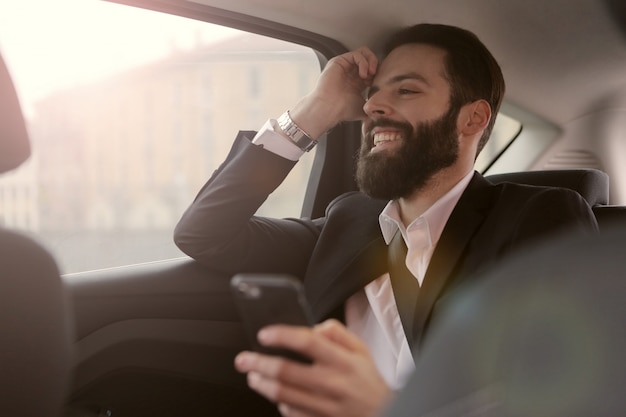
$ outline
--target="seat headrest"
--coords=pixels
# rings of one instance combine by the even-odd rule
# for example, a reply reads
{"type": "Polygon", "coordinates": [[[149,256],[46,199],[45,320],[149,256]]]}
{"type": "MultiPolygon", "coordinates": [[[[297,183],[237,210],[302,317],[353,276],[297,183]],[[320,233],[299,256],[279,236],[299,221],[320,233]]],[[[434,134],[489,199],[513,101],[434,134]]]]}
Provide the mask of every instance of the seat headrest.
{"type": "Polygon", "coordinates": [[[30,153],[30,147],[28,135],[26,127],[17,94],[5,63],[0,55],[0,174],[11,170],[17,167],[29,157],[30,153]]]}
{"type": "Polygon", "coordinates": [[[609,198],[609,178],[607,174],[601,171],[594,169],[574,169],[570,170],[548,170],[505,173],[485,176],[488,180],[495,184],[505,182],[509,182],[529,185],[567,188],[578,192],[587,202],[590,206],[603,205],[608,204],[609,198]]]}

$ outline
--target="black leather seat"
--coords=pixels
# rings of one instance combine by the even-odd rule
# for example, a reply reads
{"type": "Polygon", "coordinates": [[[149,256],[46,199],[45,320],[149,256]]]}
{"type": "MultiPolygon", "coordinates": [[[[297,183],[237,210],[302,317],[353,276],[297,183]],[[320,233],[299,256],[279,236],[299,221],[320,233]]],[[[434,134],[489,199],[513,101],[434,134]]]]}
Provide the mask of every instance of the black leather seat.
{"type": "Polygon", "coordinates": [[[517,172],[489,175],[485,177],[494,183],[510,182],[530,185],[558,187],[571,189],[578,192],[587,202],[591,207],[608,204],[609,200],[609,178],[607,174],[599,170],[593,169],[574,169],[570,170],[553,170],[531,171],[517,172]]]}
{"type": "Polygon", "coordinates": [[[485,276],[481,284],[463,289],[449,297],[432,329],[431,335],[416,358],[416,371],[403,392],[384,416],[392,417],[444,416],[448,417],[477,416],[515,417],[520,416],[575,417],[626,415],[624,392],[626,385],[626,333],[625,329],[626,317],[626,224],[599,235],[556,239],[510,259],[485,276]]]}
{"type": "Polygon", "coordinates": [[[610,205],[600,205],[598,206],[592,207],[592,209],[599,225],[601,231],[609,230],[611,228],[621,223],[626,223],[626,206],[610,205]]]}
{"type": "MultiPolygon", "coordinates": [[[[0,227],[0,416],[40,417],[60,415],[68,387],[71,363],[71,325],[64,288],[55,261],[43,247],[25,234],[0,227]]],[[[27,132],[15,91],[4,62],[0,56],[0,174],[18,166],[29,156],[30,150],[27,132]]]]}
{"type": "Polygon", "coordinates": [[[607,230],[621,222],[626,223],[626,206],[608,205],[609,199],[609,178],[607,174],[595,169],[575,169],[573,170],[553,170],[518,172],[492,175],[485,177],[494,183],[509,182],[545,186],[568,188],[578,192],[591,206],[601,231],[607,230]]]}

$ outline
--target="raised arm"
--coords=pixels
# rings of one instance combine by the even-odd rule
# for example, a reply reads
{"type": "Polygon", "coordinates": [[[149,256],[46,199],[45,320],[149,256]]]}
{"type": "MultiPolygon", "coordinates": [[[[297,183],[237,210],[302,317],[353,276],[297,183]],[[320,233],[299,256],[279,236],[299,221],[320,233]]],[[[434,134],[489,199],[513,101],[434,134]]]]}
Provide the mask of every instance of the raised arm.
{"type": "MultiPolygon", "coordinates": [[[[254,146],[261,133],[241,132],[227,158],[200,191],[177,225],[174,234],[174,240],[182,251],[215,269],[227,272],[240,272],[245,270],[283,272],[302,275],[324,220],[275,219],[255,217],[254,214],[267,198],[282,182],[296,162],[274,151],[272,147],[254,146]]],[[[341,121],[360,119],[363,115],[364,91],[371,81],[377,67],[377,59],[369,49],[363,48],[331,59],[322,73],[314,90],[298,102],[290,111],[293,121],[313,138],[318,137],[341,121]]],[[[274,123],[263,128],[270,133],[263,140],[278,141],[287,146],[293,146],[279,128],[273,129],[274,123]]]]}

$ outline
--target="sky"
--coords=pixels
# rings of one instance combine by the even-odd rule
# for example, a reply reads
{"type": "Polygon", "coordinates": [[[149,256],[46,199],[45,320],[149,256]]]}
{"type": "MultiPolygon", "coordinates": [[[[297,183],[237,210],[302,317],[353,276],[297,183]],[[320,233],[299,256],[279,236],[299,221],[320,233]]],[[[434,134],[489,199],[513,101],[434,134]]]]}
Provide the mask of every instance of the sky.
{"type": "Polygon", "coordinates": [[[200,42],[207,43],[238,34],[236,30],[163,14],[97,0],[0,0],[0,50],[6,61],[15,83],[21,101],[27,113],[34,102],[54,91],[98,79],[126,68],[157,59],[170,53],[172,49],[188,49],[200,42]]]}

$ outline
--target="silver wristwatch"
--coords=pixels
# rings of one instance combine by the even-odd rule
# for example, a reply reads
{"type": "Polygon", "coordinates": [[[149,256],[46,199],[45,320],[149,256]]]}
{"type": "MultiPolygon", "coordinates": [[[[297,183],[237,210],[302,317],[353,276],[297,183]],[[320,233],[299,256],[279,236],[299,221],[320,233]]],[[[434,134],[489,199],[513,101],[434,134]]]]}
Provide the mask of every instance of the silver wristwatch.
{"type": "Polygon", "coordinates": [[[278,126],[289,139],[293,143],[302,150],[307,152],[314,148],[317,144],[317,141],[313,139],[305,132],[292,120],[288,110],[277,119],[278,126]]]}

